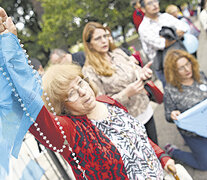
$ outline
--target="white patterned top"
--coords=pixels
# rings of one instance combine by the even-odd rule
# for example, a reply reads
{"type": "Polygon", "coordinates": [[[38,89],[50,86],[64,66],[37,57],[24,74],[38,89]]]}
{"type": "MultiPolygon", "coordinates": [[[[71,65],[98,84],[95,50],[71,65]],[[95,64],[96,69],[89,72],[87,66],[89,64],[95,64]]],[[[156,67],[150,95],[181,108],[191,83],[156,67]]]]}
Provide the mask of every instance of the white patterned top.
{"type": "Polygon", "coordinates": [[[145,128],[141,123],[123,110],[117,107],[106,104],[108,108],[109,113],[107,118],[99,121],[92,120],[92,123],[97,126],[100,130],[104,132],[107,137],[111,140],[119,151],[121,155],[123,161],[127,172],[128,178],[132,180],[163,180],[163,170],[159,161],[153,149],[148,140],[145,128]]]}

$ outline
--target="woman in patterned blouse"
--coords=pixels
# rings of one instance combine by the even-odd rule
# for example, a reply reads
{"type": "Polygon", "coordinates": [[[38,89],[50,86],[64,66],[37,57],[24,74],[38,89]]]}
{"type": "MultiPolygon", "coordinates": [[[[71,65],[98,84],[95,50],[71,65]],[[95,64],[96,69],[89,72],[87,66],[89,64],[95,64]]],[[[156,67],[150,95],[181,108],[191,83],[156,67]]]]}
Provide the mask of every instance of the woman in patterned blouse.
{"type": "MultiPolygon", "coordinates": [[[[164,96],[165,114],[167,121],[172,122],[177,120],[177,116],[181,113],[189,109],[207,98],[207,79],[204,73],[199,71],[199,66],[198,62],[195,57],[191,55],[187,52],[182,50],[170,50],[165,59],[165,67],[164,71],[167,84],[164,90],[164,96]]],[[[178,128],[180,133],[189,147],[192,152],[185,152],[170,144],[166,144],[165,148],[170,155],[174,158],[180,160],[190,166],[197,169],[202,170],[207,170],[207,138],[202,137],[192,132],[178,128]]]]}
{"type": "Polygon", "coordinates": [[[155,125],[153,115],[153,110],[149,103],[149,99],[144,89],[144,85],[143,81],[151,77],[153,71],[149,68],[152,62],[150,62],[142,68],[134,62],[137,62],[133,56],[128,56],[124,51],[119,48],[116,48],[109,40],[107,29],[100,24],[95,22],[90,22],[86,24],[83,33],[83,39],[84,49],[86,56],[86,61],[82,71],[85,77],[87,77],[97,85],[98,89],[98,95],[102,95],[104,94],[109,96],[120,102],[122,104],[128,109],[130,114],[135,117],[144,124],[148,135],[150,139],[157,144],[157,137],[155,125]]]}

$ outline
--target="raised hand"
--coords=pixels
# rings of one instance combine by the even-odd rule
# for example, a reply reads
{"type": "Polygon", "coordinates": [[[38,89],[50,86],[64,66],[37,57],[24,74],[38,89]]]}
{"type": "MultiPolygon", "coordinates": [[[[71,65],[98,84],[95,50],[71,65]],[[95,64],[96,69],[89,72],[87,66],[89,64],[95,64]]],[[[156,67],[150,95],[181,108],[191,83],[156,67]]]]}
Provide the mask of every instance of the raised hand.
{"type": "Polygon", "coordinates": [[[141,72],[140,77],[142,80],[146,80],[150,78],[151,78],[152,74],[152,70],[150,68],[151,64],[152,66],[152,61],[148,62],[142,69],[141,72]]]}
{"type": "Polygon", "coordinates": [[[16,35],[17,35],[17,31],[15,26],[11,18],[12,17],[8,17],[6,11],[2,8],[0,6],[0,34],[6,33],[10,32],[16,35]]]}

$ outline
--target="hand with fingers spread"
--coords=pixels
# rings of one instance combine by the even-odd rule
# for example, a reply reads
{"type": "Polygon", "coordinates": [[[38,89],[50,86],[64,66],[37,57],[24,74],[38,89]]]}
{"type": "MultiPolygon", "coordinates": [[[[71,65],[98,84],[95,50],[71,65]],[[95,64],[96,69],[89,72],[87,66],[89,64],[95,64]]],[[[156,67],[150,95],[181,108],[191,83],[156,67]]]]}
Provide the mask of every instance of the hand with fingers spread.
{"type": "Polygon", "coordinates": [[[140,77],[142,80],[146,80],[151,78],[152,76],[152,70],[150,68],[151,64],[152,66],[152,61],[151,61],[147,63],[142,69],[140,73],[140,77]]]}
{"type": "Polygon", "coordinates": [[[126,93],[127,97],[130,97],[134,95],[142,92],[144,88],[144,84],[142,79],[139,79],[134,82],[130,84],[126,87],[126,93]]]}
{"type": "Polygon", "coordinates": [[[4,9],[0,7],[0,34],[11,32],[12,33],[15,35],[17,35],[17,31],[15,26],[11,18],[12,17],[8,17],[6,11],[4,9]]]}

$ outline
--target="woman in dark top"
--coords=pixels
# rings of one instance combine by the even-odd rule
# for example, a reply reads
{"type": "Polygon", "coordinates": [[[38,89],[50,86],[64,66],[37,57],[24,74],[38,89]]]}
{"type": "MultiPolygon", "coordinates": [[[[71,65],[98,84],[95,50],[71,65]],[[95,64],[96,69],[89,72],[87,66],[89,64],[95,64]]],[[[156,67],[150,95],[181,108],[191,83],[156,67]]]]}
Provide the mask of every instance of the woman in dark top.
{"type": "MultiPolygon", "coordinates": [[[[177,116],[183,112],[191,108],[195,105],[199,103],[207,98],[207,79],[203,72],[200,72],[198,62],[195,57],[191,55],[185,51],[181,50],[170,50],[165,59],[165,67],[164,71],[167,84],[164,90],[164,98],[165,114],[167,121],[172,122],[177,120],[177,116]]],[[[170,144],[166,144],[165,148],[170,155],[174,158],[179,160],[194,168],[201,170],[207,170],[207,138],[202,137],[192,132],[178,128],[180,133],[189,147],[192,152],[185,152],[170,144]]]]}

